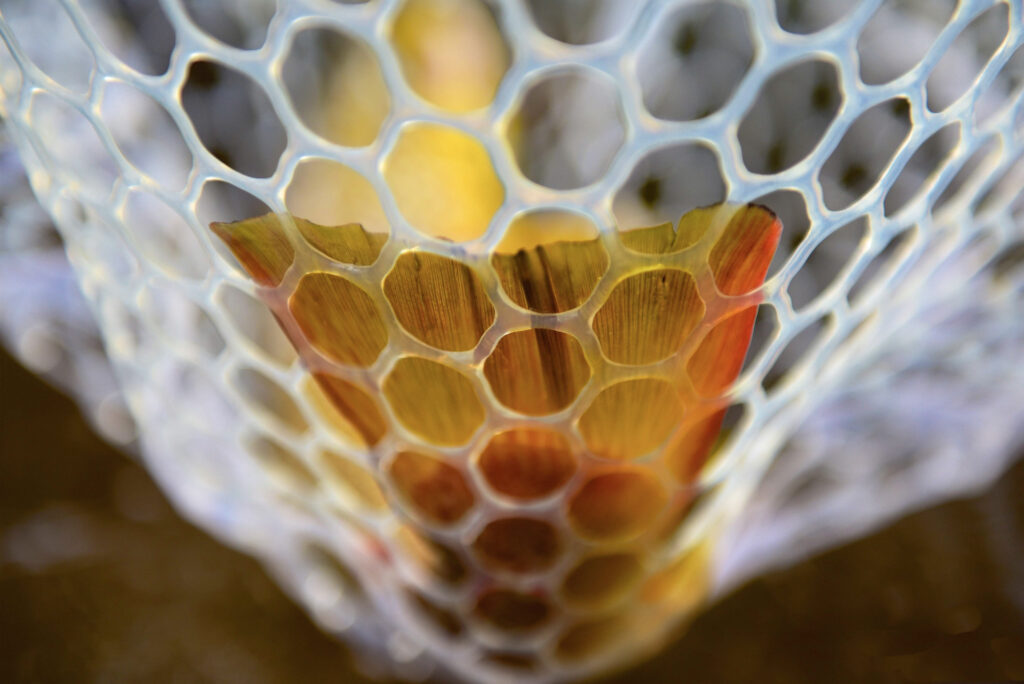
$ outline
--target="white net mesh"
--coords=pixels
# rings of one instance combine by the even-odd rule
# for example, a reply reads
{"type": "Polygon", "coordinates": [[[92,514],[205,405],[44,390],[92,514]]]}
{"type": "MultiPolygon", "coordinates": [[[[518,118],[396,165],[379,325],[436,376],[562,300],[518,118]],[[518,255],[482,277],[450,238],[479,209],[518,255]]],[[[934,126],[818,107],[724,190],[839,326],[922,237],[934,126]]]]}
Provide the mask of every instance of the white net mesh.
{"type": "MultiPolygon", "coordinates": [[[[911,507],[983,484],[999,473],[1024,440],[1024,314],[1024,48],[1021,2],[975,1],[492,2],[469,0],[218,2],[81,0],[0,2],[0,113],[5,121],[0,325],[10,346],[30,365],[70,387],[104,435],[127,445],[137,438],[146,463],[181,509],[222,538],[263,558],[324,627],[389,660],[390,672],[421,679],[437,667],[471,681],[567,679],[618,665],[649,651],[700,604],[752,573],[854,535],[911,507]],[[666,364],[618,358],[598,319],[626,283],[653,269],[707,273],[708,238],[680,253],[641,254],[629,247],[631,231],[678,221],[692,208],[723,203],[765,205],[782,219],[782,236],[762,287],[740,297],[698,284],[707,311],[678,353],[687,359],[727,316],[756,306],[752,343],[738,379],[705,401],[666,364]],[[515,298],[493,259],[521,222],[542,210],[593,232],[607,265],[576,306],[539,311],[515,298]],[[620,384],[668,380],[699,411],[730,408],[713,454],[689,471],[678,455],[696,421],[677,415],[644,453],[610,457],[597,446],[587,415],[620,384]],[[465,346],[417,323],[388,289],[411,251],[457,259],[493,317],[465,346]],[[210,229],[211,222],[250,219],[270,212],[337,227],[356,222],[382,239],[365,263],[340,263],[295,220],[281,223],[292,254],[280,283],[260,286],[210,229]],[[380,324],[385,343],[367,362],[334,363],[284,302],[309,272],[340,275],[369,298],[359,331],[380,324]],[[540,328],[567,359],[579,348],[585,375],[560,403],[534,412],[535,397],[511,399],[486,364],[519,334],[540,328]],[[519,430],[547,430],[567,445],[566,476],[528,501],[501,490],[485,460],[496,439],[519,430]],[[482,416],[462,437],[418,420],[394,386],[409,357],[459,373],[482,416]],[[310,373],[330,371],[376,410],[373,440],[359,410],[336,415],[310,373]],[[594,508],[622,506],[636,534],[590,534],[606,521],[594,508]],[[11,145],[64,243],[60,246],[17,175],[11,145]]],[[[424,397],[448,380],[428,373],[409,380],[424,397]]],[[[643,418],[621,449],[651,439],[643,418]]]]}

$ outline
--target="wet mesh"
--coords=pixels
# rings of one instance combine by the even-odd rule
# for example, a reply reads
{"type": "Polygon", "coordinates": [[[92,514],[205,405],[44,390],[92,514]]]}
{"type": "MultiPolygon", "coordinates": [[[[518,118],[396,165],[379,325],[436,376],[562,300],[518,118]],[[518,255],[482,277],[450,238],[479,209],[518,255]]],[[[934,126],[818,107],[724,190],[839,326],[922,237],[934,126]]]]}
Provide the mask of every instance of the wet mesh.
{"type": "Polygon", "coordinates": [[[324,627],[374,655],[382,672],[417,679],[438,671],[473,681],[556,681],[608,670],[651,652],[701,604],[758,570],[850,537],[910,508],[984,483],[1000,472],[1024,439],[1024,95],[1024,26],[1020,2],[975,1],[487,2],[480,0],[135,2],[8,0],[0,8],[0,114],[3,118],[0,331],[21,359],[66,384],[108,439],[133,444],[178,507],[217,536],[260,557],[324,627]],[[782,226],[765,278],[732,292],[719,277],[715,246],[735,216],[765,208],[782,226]],[[715,356],[703,342],[740,319],[751,346],[723,381],[692,359],[715,356]],[[277,240],[274,260],[252,267],[234,229],[259,220],[258,243],[277,240]],[[527,286],[561,265],[574,275],[541,292],[527,286]],[[21,164],[59,239],[15,172],[21,164]],[[305,317],[297,301],[329,302],[328,313],[305,317]],[[432,318],[430,302],[442,301],[460,316],[432,318]],[[686,232],[706,206],[702,230],[686,232]]]}

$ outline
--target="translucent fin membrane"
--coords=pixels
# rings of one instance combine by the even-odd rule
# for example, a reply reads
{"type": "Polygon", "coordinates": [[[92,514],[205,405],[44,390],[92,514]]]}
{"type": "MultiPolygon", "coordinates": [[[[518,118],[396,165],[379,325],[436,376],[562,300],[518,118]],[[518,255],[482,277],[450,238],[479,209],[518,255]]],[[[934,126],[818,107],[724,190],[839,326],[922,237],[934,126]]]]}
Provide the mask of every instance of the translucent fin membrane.
{"type": "MultiPolygon", "coordinates": [[[[609,265],[603,247],[574,216],[553,214],[521,222],[490,261],[506,294],[520,306],[550,313],[592,310],[593,339],[542,325],[510,331],[484,346],[483,337],[490,327],[506,328],[485,287],[487,264],[402,248],[381,283],[362,279],[362,286],[330,273],[294,273],[276,290],[261,290],[327,397],[367,447],[375,447],[396,509],[419,534],[427,535],[472,522],[469,549],[481,573],[472,619],[508,636],[536,631],[568,610],[597,611],[636,592],[664,543],[666,526],[678,525],[692,496],[692,484],[717,437],[725,410],[720,403],[739,373],[749,343],[758,300],[748,297],[762,282],[782,230],[777,217],[764,207],[719,205],[690,211],[677,224],[625,232],[622,241],[653,263],[620,276],[604,297],[592,295],[609,265]],[[367,365],[384,365],[382,387],[376,397],[343,377],[367,365]],[[420,343],[439,350],[468,353],[439,360],[401,351],[392,364],[388,348],[413,349],[420,343]],[[537,577],[536,589],[525,594],[504,585],[511,576],[537,577]],[[645,376],[611,380],[616,367],[646,367],[645,376]],[[580,553],[586,550],[562,580],[553,569],[580,553]],[[391,432],[404,434],[412,449],[382,441],[391,432]],[[376,403],[385,403],[396,425],[381,424],[376,403]],[[493,495],[507,502],[500,512],[480,506],[493,495]],[[565,492],[538,514],[530,503],[565,492]],[[391,305],[392,319],[371,303],[382,297],[391,305]],[[549,241],[540,225],[565,240],[549,241]],[[551,415],[567,416],[557,423],[546,422],[551,415]]],[[[266,216],[214,227],[258,284],[270,266],[294,259],[282,220],[266,216]]],[[[627,641],[617,630],[627,621],[643,618],[652,607],[639,602],[613,620],[576,622],[550,646],[559,661],[585,664],[627,641]]],[[[369,245],[368,235],[356,224],[317,228],[313,239],[298,219],[295,223],[311,249],[343,262],[369,245]]],[[[418,597],[413,604],[452,635],[456,612],[418,597]]]]}

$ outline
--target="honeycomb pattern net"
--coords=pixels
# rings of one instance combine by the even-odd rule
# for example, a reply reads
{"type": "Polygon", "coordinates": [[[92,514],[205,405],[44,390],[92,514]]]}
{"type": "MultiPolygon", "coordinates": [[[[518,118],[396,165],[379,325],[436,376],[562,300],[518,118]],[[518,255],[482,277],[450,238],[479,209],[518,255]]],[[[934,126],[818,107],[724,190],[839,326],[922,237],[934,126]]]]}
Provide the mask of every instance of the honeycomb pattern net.
{"type": "MultiPolygon", "coordinates": [[[[226,540],[263,558],[324,626],[390,662],[389,671],[416,680],[436,669],[473,681],[569,680],[627,663],[657,647],[696,607],[738,578],[791,551],[782,536],[762,534],[751,547],[747,512],[806,521],[808,508],[793,492],[828,477],[876,484],[879,470],[843,469],[857,454],[838,455],[837,430],[797,431],[815,406],[861,418],[841,400],[860,394],[862,408],[897,374],[928,364],[955,372],[1022,349],[1021,246],[1024,239],[1024,32],[1020,2],[690,2],[596,3],[584,16],[575,4],[452,0],[122,3],[10,1],[0,12],[0,112],[37,196],[54,219],[112,362],[149,466],[181,508],[226,540]],[[763,286],[725,292],[711,265],[736,208],[753,201],[782,219],[782,239],[763,286]],[[717,327],[743,314],[753,321],[752,345],[736,382],[711,383],[693,362],[717,327]],[[539,246],[579,268],[580,279],[542,298],[518,288],[522,248],[539,246]],[[212,223],[259,220],[278,243],[272,259],[253,270],[212,223]],[[711,206],[710,228],[684,250],[649,250],[638,234],[711,206]],[[704,420],[727,408],[724,429],[709,455],[687,456],[704,420]],[[619,309],[656,324],[624,338],[619,309]],[[668,293],[664,310],[645,309],[658,286],[668,293]]],[[[1022,407],[1020,368],[979,372],[972,382],[1007,387],[998,401],[1022,407]]],[[[1005,440],[1021,413],[1009,408],[987,419],[993,444],[1005,440]]],[[[842,510],[847,531],[873,524],[878,515],[824,496],[842,510]]]]}

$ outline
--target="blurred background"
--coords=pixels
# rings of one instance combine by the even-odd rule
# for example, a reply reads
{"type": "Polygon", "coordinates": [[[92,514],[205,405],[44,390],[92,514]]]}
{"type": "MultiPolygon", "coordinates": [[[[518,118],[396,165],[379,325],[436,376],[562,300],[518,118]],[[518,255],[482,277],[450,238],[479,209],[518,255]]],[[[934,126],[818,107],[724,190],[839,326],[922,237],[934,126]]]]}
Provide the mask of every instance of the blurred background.
{"type": "MultiPolygon", "coordinates": [[[[190,682],[275,684],[298,681],[364,682],[344,644],[318,630],[252,559],[225,547],[179,517],[141,467],[94,435],[70,401],[0,352],[0,632],[0,682],[190,682]]],[[[1024,681],[1024,462],[1019,461],[986,493],[912,514],[864,538],[751,581],[704,612],[662,655],[608,682],[869,682],[1024,681]]]]}

